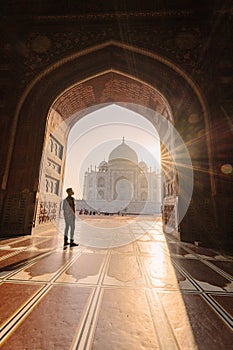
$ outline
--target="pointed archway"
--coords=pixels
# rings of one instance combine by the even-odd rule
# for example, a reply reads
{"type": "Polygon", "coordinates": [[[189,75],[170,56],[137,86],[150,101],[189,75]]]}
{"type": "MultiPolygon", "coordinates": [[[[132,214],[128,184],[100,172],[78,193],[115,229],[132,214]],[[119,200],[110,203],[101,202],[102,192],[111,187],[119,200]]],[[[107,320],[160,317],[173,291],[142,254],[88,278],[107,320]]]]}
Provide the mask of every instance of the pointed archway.
{"type": "MultiPolygon", "coordinates": [[[[169,149],[174,149],[174,137],[172,128],[173,118],[170,106],[164,97],[153,87],[127,74],[111,69],[77,83],[65,90],[54,102],[49,111],[46,131],[43,160],[41,170],[40,187],[38,197],[43,197],[38,204],[37,218],[44,215],[45,210],[50,217],[58,218],[65,163],[65,153],[68,134],[73,125],[86,115],[94,110],[100,109],[112,103],[123,106],[143,116],[159,131],[162,149],[168,159],[169,149]],[[54,158],[57,149],[63,150],[54,158]],[[164,126],[164,122],[162,119],[168,120],[168,124],[164,126]],[[55,171],[50,171],[52,166],[55,171]],[[55,146],[51,150],[51,145],[55,146]]],[[[171,158],[168,171],[165,166],[162,186],[164,190],[163,207],[163,216],[167,218],[169,213],[169,220],[164,220],[164,226],[169,225],[171,230],[178,235],[177,228],[177,208],[176,175],[174,162],[171,158]]]]}
{"type": "MultiPolygon", "coordinates": [[[[71,125],[78,120],[71,117],[79,111],[79,118],[104,103],[133,103],[139,106],[137,112],[141,113],[140,108],[156,111],[166,118],[171,120],[181,135],[188,148],[195,171],[194,196],[198,197],[201,191],[202,196],[214,190],[211,172],[212,165],[211,156],[211,142],[208,131],[208,114],[204,101],[198,89],[190,78],[178,67],[165,59],[149,52],[114,42],[107,43],[88,49],[66,58],[41,73],[27,88],[18,106],[12,131],[12,143],[8,155],[8,165],[6,169],[2,186],[6,189],[5,206],[3,216],[3,232],[14,231],[13,226],[17,224],[23,234],[30,233],[33,219],[37,191],[40,174],[40,165],[44,144],[47,140],[52,123],[59,120],[69,120],[64,136],[64,141],[71,125]],[[15,178],[14,174],[17,169],[19,176],[15,178]],[[14,215],[8,211],[13,208],[14,215]]],[[[183,220],[183,238],[193,240],[199,229],[195,224],[183,220]],[[193,230],[190,235],[187,228],[190,224],[193,230]]],[[[175,191],[174,178],[173,174],[166,182],[166,192],[170,197],[175,191]]],[[[192,209],[189,216],[189,220],[192,216],[192,209]]],[[[147,116],[152,119],[155,115],[147,116]]]]}

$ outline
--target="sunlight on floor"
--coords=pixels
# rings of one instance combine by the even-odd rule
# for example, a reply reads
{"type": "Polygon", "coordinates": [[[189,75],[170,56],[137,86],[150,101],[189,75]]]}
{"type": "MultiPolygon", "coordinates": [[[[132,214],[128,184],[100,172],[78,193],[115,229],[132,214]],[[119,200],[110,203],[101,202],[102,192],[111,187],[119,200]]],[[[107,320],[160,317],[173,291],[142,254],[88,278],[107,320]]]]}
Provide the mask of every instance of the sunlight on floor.
{"type": "Polygon", "coordinates": [[[232,340],[229,284],[232,277],[216,266],[225,267],[228,272],[232,263],[232,259],[217,252],[177,241],[172,235],[163,235],[161,219],[147,216],[133,217],[98,217],[85,216],[77,218],[76,224],[75,239],[81,245],[63,249],[63,239],[64,221],[60,220],[59,230],[50,223],[40,226],[33,230],[33,236],[18,237],[0,242],[0,260],[1,336],[3,340],[3,349],[19,349],[32,348],[44,350],[52,347],[59,349],[100,350],[104,349],[123,350],[127,349],[192,350],[203,348],[217,350],[216,344],[221,340],[221,348],[229,349],[232,340]]]}

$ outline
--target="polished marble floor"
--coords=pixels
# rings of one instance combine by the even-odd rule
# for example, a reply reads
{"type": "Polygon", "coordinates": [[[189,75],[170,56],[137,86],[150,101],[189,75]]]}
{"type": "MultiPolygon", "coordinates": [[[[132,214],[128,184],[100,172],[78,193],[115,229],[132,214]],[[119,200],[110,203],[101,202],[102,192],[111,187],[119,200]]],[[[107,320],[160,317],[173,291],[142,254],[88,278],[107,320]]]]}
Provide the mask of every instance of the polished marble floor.
{"type": "Polygon", "coordinates": [[[178,349],[229,350],[233,348],[233,258],[221,252],[208,249],[188,243],[177,242],[172,236],[162,234],[160,218],[146,217],[89,217],[77,218],[75,238],[81,244],[77,247],[63,249],[63,221],[58,228],[49,223],[35,229],[32,236],[20,237],[0,241],[0,304],[1,344],[2,349],[31,350],[70,349],[89,350],[137,350],[158,349],[169,350],[178,349]]]}

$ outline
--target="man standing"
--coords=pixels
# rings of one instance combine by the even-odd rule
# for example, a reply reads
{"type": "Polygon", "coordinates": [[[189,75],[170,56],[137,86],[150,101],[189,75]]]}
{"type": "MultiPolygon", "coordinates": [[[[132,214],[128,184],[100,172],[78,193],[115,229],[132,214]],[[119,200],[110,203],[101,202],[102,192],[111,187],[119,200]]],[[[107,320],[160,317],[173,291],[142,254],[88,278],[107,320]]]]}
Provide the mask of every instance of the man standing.
{"type": "Polygon", "coordinates": [[[68,196],[64,199],[63,203],[63,207],[65,222],[64,241],[64,247],[65,247],[69,244],[68,241],[68,232],[70,227],[70,247],[79,246],[74,241],[75,218],[75,205],[74,198],[71,196],[74,195],[72,188],[67,188],[66,193],[67,191],[68,196]]]}

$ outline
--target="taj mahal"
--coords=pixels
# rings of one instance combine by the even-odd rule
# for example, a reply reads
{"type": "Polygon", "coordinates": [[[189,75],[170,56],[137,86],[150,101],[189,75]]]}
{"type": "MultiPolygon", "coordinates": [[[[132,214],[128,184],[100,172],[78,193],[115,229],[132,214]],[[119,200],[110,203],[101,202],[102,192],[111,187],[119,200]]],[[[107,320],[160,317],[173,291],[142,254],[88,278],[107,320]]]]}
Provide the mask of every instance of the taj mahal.
{"type": "Polygon", "coordinates": [[[78,200],[76,204],[77,209],[86,209],[100,212],[132,214],[154,214],[160,212],[161,202],[161,175],[159,169],[151,170],[144,161],[138,161],[138,155],[125,141],[124,136],[122,142],[109,153],[108,161],[102,160],[98,167],[88,169],[85,173],[83,195],[83,200],[78,200]]]}

